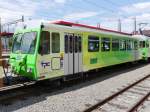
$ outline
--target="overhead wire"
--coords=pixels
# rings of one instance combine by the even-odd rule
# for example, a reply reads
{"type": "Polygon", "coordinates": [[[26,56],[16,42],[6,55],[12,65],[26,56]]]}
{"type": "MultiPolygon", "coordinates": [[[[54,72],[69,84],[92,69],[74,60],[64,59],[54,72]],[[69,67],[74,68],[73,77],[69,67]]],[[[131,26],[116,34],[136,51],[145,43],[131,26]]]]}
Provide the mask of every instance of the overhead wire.
{"type": "MultiPolygon", "coordinates": [[[[120,4],[116,3],[116,2],[110,0],[103,0],[109,4],[111,4],[115,9],[117,9],[117,10],[121,10],[119,9],[120,8],[120,4]],[[119,7],[119,8],[118,7],[119,7]]],[[[120,16],[122,16],[123,18],[128,18],[128,16],[125,15],[121,15],[119,14],[120,16]]],[[[121,11],[120,11],[121,12],[121,11]]]]}

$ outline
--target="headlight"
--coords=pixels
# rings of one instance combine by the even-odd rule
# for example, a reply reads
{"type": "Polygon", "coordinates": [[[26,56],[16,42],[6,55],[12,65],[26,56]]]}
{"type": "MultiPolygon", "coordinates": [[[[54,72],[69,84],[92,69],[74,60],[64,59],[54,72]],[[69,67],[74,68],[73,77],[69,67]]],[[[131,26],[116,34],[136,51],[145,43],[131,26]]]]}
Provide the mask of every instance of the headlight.
{"type": "Polygon", "coordinates": [[[27,73],[32,73],[32,68],[27,68],[27,73]]]}

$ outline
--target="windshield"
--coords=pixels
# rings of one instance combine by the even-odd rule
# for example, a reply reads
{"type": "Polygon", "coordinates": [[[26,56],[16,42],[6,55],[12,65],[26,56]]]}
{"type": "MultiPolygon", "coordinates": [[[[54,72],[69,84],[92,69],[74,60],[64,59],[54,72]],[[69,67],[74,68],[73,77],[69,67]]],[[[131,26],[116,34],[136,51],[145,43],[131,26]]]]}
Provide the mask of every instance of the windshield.
{"type": "Polygon", "coordinates": [[[28,33],[20,34],[16,34],[14,40],[12,52],[15,53],[19,53],[30,54],[34,54],[36,42],[36,32],[26,32],[28,33]]]}

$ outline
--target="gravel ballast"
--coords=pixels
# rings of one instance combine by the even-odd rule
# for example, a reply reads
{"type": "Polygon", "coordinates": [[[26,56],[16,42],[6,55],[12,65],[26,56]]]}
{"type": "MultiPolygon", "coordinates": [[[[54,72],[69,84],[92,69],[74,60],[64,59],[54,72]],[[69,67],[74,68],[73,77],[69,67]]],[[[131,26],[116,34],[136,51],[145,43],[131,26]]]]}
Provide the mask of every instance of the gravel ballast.
{"type": "MultiPolygon", "coordinates": [[[[144,66],[135,67],[137,68],[131,70],[127,70],[120,72],[109,74],[109,76],[108,78],[104,77],[100,77],[96,79],[79,84],[75,85],[71,87],[65,88],[61,90],[56,91],[51,93],[44,94],[40,96],[37,96],[28,98],[25,100],[15,102],[11,105],[5,106],[0,105],[0,112],[8,111],[25,112],[77,112],[82,111],[92,105],[107,97],[112,94],[116,91],[118,91],[118,88],[122,88],[130,83],[132,83],[136,80],[140,79],[141,77],[145,76],[150,73],[150,65],[142,65],[144,66]],[[111,76],[112,74],[112,77],[109,77],[111,76]]],[[[104,74],[99,74],[101,75],[106,75],[104,74]]],[[[144,109],[141,111],[144,112],[144,109]]]]}

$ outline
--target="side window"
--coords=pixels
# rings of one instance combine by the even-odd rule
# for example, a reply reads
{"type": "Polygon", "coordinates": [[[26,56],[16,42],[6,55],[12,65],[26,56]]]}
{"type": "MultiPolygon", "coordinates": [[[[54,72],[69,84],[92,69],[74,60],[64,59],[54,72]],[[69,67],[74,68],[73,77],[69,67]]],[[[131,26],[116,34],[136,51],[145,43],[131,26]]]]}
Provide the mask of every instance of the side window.
{"type": "Polygon", "coordinates": [[[141,40],[139,44],[140,48],[144,47],[143,46],[143,42],[141,40]]]}
{"type": "Polygon", "coordinates": [[[110,51],[110,38],[102,38],[101,41],[101,51],[110,51]]]}
{"type": "Polygon", "coordinates": [[[134,41],[134,50],[138,50],[138,42],[136,41],[134,41]]]}
{"type": "Polygon", "coordinates": [[[145,41],[140,41],[140,48],[144,48],[145,46],[145,41]]]}
{"type": "Polygon", "coordinates": [[[134,40],[132,40],[131,45],[132,43],[131,49],[134,50],[135,49],[134,46],[134,40]]]}
{"type": "Polygon", "coordinates": [[[74,50],[73,45],[74,47],[73,37],[71,34],[69,37],[69,52],[72,53],[73,53],[74,50]]]}
{"type": "Polygon", "coordinates": [[[118,51],[119,49],[119,40],[117,39],[112,39],[112,51],[118,51]]]}
{"type": "Polygon", "coordinates": [[[78,36],[73,37],[75,38],[75,53],[79,52],[78,51],[78,45],[79,47],[78,40],[78,36]]]}
{"type": "Polygon", "coordinates": [[[146,46],[145,44],[147,43],[144,41],[143,42],[143,48],[147,47],[146,46]]]}
{"type": "Polygon", "coordinates": [[[146,47],[145,43],[147,42],[143,41],[143,47],[146,47]]]}
{"type": "Polygon", "coordinates": [[[133,41],[129,40],[127,42],[127,50],[131,50],[132,48],[132,42],[133,41]]]}
{"type": "Polygon", "coordinates": [[[65,41],[64,39],[65,43],[64,41],[65,45],[65,53],[68,53],[68,35],[65,35],[65,41]]]}
{"type": "Polygon", "coordinates": [[[60,34],[58,33],[52,33],[52,53],[59,53],[60,51],[60,34]]]}
{"type": "Polygon", "coordinates": [[[80,35],[78,39],[79,49],[79,53],[82,52],[82,42],[81,37],[80,35]]]}
{"type": "Polygon", "coordinates": [[[47,31],[42,31],[41,35],[40,40],[39,53],[42,54],[49,54],[50,52],[50,33],[47,31]]]}
{"type": "Polygon", "coordinates": [[[95,36],[89,36],[88,39],[88,51],[91,52],[98,52],[99,50],[99,37],[95,36]]]}
{"type": "Polygon", "coordinates": [[[149,48],[149,42],[147,40],[146,44],[146,48],[149,48]]]}
{"type": "Polygon", "coordinates": [[[120,49],[121,51],[125,51],[126,49],[126,40],[120,40],[120,49]]]}

